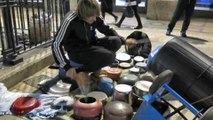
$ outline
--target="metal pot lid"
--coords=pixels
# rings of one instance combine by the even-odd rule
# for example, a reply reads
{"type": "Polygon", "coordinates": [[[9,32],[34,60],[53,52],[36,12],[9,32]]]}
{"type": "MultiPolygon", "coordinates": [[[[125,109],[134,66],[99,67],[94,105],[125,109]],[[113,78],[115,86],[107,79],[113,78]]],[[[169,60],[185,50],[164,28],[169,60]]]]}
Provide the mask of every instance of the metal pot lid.
{"type": "Polygon", "coordinates": [[[60,87],[58,88],[62,88],[69,89],[71,86],[71,84],[65,83],[61,80],[57,82],[56,86],[60,87]]]}
{"type": "Polygon", "coordinates": [[[140,71],[140,69],[136,67],[133,67],[129,69],[131,73],[132,72],[135,73],[139,73],[140,71]]]}
{"type": "Polygon", "coordinates": [[[142,68],[146,68],[147,66],[147,64],[143,62],[139,62],[134,65],[137,67],[142,68]]]}
{"type": "Polygon", "coordinates": [[[144,58],[141,56],[135,56],[134,59],[136,62],[140,62],[144,61],[144,58]]]}
{"type": "Polygon", "coordinates": [[[115,86],[115,90],[119,92],[126,93],[128,93],[132,91],[132,87],[130,85],[124,84],[119,84],[115,86]]]}
{"type": "Polygon", "coordinates": [[[119,67],[124,68],[130,68],[131,66],[131,64],[127,62],[121,62],[119,65],[119,67]]]}
{"type": "Polygon", "coordinates": [[[150,87],[151,87],[152,83],[153,82],[147,81],[145,81],[141,80],[143,81],[138,81],[135,83],[135,87],[138,89],[143,91],[148,92],[150,87]]]}
{"type": "Polygon", "coordinates": [[[119,52],[117,53],[116,54],[116,59],[120,61],[129,61],[131,58],[131,56],[126,53],[123,53],[119,52]]]}
{"type": "Polygon", "coordinates": [[[67,95],[69,93],[69,89],[65,88],[57,87],[59,86],[55,85],[51,87],[48,92],[50,94],[64,95],[67,95]]]}
{"type": "Polygon", "coordinates": [[[121,78],[124,80],[137,81],[138,80],[138,76],[137,76],[133,74],[128,74],[126,75],[125,75],[121,78]]]}

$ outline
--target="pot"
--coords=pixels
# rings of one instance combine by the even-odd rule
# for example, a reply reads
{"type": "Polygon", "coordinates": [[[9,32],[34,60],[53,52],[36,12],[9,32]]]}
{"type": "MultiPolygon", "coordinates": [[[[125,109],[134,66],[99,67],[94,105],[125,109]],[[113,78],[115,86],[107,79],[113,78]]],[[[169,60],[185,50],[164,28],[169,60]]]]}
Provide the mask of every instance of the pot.
{"type": "Polygon", "coordinates": [[[129,85],[134,86],[137,81],[139,80],[138,76],[137,76],[133,74],[126,74],[128,75],[124,75],[120,78],[122,79],[119,79],[117,83],[120,84],[125,84],[129,85]]]}
{"type": "Polygon", "coordinates": [[[107,103],[104,108],[104,120],[131,120],[133,115],[133,110],[131,106],[132,105],[130,105],[127,103],[120,101],[114,101],[107,103]]]}
{"type": "Polygon", "coordinates": [[[147,70],[147,64],[143,62],[139,62],[135,64],[135,67],[140,68],[140,73],[145,73],[147,70]]]}
{"type": "Polygon", "coordinates": [[[140,68],[136,67],[133,67],[129,69],[130,72],[134,74],[139,74],[140,72],[140,68]]]}
{"type": "Polygon", "coordinates": [[[115,90],[113,94],[112,100],[116,100],[125,102],[130,103],[131,103],[131,96],[132,86],[125,84],[119,84],[115,86],[115,90]]]}
{"type": "Polygon", "coordinates": [[[145,69],[147,68],[147,64],[143,62],[138,62],[134,65],[137,67],[145,69]]]}
{"type": "Polygon", "coordinates": [[[95,100],[100,100],[104,106],[107,102],[108,97],[104,92],[98,91],[93,91],[89,93],[88,92],[87,97],[93,97],[97,99],[95,100]]]}
{"type": "Polygon", "coordinates": [[[11,112],[16,115],[23,115],[40,106],[40,104],[41,104],[39,100],[34,97],[28,96],[26,97],[20,97],[15,100],[12,105],[10,109],[11,112]]]}
{"type": "Polygon", "coordinates": [[[107,74],[107,76],[113,80],[113,81],[117,81],[119,79],[122,72],[123,71],[119,68],[110,68],[106,70],[107,74]]]}
{"type": "Polygon", "coordinates": [[[151,87],[152,83],[153,82],[148,81],[140,80],[142,81],[138,81],[136,82],[134,88],[133,86],[133,91],[136,95],[141,97],[145,95],[149,92],[149,88],[151,87]]]}
{"type": "Polygon", "coordinates": [[[90,119],[99,119],[102,113],[102,102],[100,100],[96,100],[96,98],[92,97],[85,97],[81,98],[77,100],[76,101],[73,106],[74,111],[74,115],[75,119],[82,119],[84,120],[87,119],[85,120],[90,119]]]}
{"type": "Polygon", "coordinates": [[[145,59],[141,56],[135,56],[133,59],[133,63],[134,65],[139,62],[143,62],[144,60],[145,59]]]}
{"type": "Polygon", "coordinates": [[[116,53],[116,59],[120,62],[131,62],[131,56],[126,53],[123,53],[120,52],[116,53]]]}
{"type": "Polygon", "coordinates": [[[59,95],[68,95],[69,93],[71,84],[65,83],[61,80],[59,81],[54,85],[51,87],[50,88],[48,92],[48,94],[53,94],[56,95],[54,94],[59,95]]]}
{"type": "Polygon", "coordinates": [[[132,104],[131,104],[133,108],[134,111],[137,111],[143,101],[143,98],[139,96],[135,93],[134,94],[134,90],[133,89],[132,96],[132,104]]]}
{"type": "Polygon", "coordinates": [[[119,67],[123,69],[127,69],[131,67],[131,64],[127,62],[121,62],[119,65],[119,67]]]}
{"type": "Polygon", "coordinates": [[[112,82],[113,82],[111,78],[107,77],[103,77],[103,79],[102,77],[98,83],[96,90],[104,92],[106,94],[108,95],[106,96],[112,96],[112,95],[114,91],[114,87],[112,82]]]}

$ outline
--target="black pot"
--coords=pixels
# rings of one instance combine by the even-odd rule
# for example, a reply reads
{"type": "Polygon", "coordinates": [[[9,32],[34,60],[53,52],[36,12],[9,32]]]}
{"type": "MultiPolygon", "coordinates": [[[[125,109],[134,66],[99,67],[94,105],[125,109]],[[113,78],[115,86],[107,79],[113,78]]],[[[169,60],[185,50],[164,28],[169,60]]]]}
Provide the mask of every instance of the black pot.
{"type": "Polygon", "coordinates": [[[137,76],[134,74],[128,74],[123,76],[118,80],[118,82],[116,83],[121,84],[127,84],[132,86],[139,80],[138,76],[137,76]]]}
{"type": "Polygon", "coordinates": [[[133,115],[133,110],[131,106],[132,105],[130,105],[127,103],[120,101],[114,101],[107,103],[104,108],[104,120],[131,120],[133,115]]]}

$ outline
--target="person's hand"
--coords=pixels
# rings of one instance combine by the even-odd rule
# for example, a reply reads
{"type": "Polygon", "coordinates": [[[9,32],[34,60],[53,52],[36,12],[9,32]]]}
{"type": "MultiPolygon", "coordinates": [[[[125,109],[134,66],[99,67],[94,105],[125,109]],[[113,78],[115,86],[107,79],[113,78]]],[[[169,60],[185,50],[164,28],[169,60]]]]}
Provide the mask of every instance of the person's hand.
{"type": "Polygon", "coordinates": [[[137,41],[136,40],[132,38],[128,38],[125,43],[128,47],[129,46],[136,45],[137,43],[137,41]]]}
{"type": "Polygon", "coordinates": [[[75,79],[77,75],[76,70],[74,68],[70,68],[66,73],[66,76],[72,79],[75,79]]]}

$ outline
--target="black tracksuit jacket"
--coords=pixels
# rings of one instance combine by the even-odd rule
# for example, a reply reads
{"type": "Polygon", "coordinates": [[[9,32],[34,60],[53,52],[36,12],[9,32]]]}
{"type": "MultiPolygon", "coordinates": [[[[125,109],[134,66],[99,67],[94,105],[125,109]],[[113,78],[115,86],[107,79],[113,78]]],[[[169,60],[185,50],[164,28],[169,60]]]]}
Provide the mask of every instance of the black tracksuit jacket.
{"type": "Polygon", "coordinates": [[[70,64],[70,60],[67,59],[67,57],[65,57],[65,51],[70,54],[75,54],[82,49],[91,47],[91,46],[96,44],[98,39],[96,35],[96,29],[101,33],[102,33],[106,36],[119,36],[116,31],[111,28],[107,25],[106,25],[101,17],[97,17],[95,22],[93,24],[89,24],[82,20],[77,16],[76,12],[69,12],[66,16],[61,25],[55,37],[52,45],[53,55],[57,64],[66,70],[74,66],[70,64]]]}

